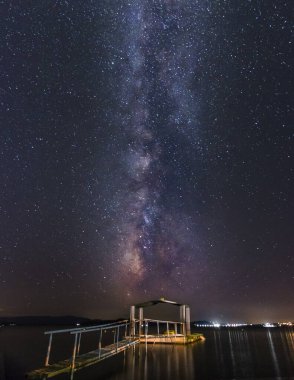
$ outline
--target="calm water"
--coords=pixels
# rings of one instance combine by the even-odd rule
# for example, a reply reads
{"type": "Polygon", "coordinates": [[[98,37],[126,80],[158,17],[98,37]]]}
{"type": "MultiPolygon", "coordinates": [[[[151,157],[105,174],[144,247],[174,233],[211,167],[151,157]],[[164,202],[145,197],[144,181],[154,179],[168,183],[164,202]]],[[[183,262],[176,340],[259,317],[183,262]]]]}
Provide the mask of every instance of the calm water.
{"type": "MultiPolygon", "coordinates": [[[[285,329],[272,328],[274,329],[214,329],[196,330],[205,333],[206,341],[187,346],[148,345],[147,353],[144,345],[137,347],[135,353],[131,350],[109,359],[91,368],[83,370],[75,376],[75,380],[134,380],[179,379],[183,380],[234,379],[294,379],[294,330],[289,328],[285,329]]],[[[0,335],[0,379],[13,380],[23,379],[26,371],[42,366],[47,346],[47,338],[42,334],[45,328],[1,327],[0,335]]],[[[53,358],[62,359],[70,356],[72,341],[63,341],[60,337],[59,346],[54,346],[53,358]]],[[[94,348],[97,344],[97,335],[90,340],[81,343],[84,350],[94,348]]],[[[61,380],[69,377],[67,376],[56,377],[61,380]]]]}

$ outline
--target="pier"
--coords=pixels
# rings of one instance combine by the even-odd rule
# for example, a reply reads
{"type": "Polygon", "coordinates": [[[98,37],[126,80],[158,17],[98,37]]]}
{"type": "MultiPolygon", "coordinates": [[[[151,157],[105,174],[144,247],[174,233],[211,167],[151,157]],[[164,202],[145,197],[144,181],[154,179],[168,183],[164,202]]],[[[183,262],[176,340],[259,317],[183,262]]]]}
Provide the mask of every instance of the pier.
{"type": "Polygon", "coordinates": [[[134,336],[138,336],[141,343],[166,344],[189,344],[200,340],[204,340],[203,334],[191,334],[190,307],[187,305],[168,300],[161,298],[158,300],[154,300],[134,305],[130,307],[130,319],[132,334],[134,336]],[[175,322],[173,321],[168,321],[149,319],[144,319],[144,309],[158,304],[170,304],[179,307],[180,313],[180,321],[175,322]],[[139,321],[138,327],[139,331],[136,331],[135,326],[136,326],[135,321],[139,321]],[[136,311],[137,315],[138,319],[136,319],[136,311]]]}
{"type": "Polygon", "coordinates": [[[102,325],[47,331],[45,333],[49,338],[48,346],[43,367],[39,369],[29,372],[26,377],[32,380],[53,378],[61,374],[68,373],[72,380],[75,372],[98,363],[122,352],[141,343],[145,344],[147,349],[148,344],[188,344],[204,339],[203,334],[191,334],[190,323],[190,311],[189,306],[161,299],[131,306],[130,311],[130,319],[102,325]],[[180,307],[180,321],[172,321],[149,319],[143,318],[143,308],[155,305],[159,303],[169,303],[180,307]],[[51,363],[51,353],[55,335],[63,334],[73,338],[73,344],[71,356],[66,359],[51,363]],[[98,338],[97,343],[95,348],[85,353],[81,353],[81,344],[90,333],[98,338]],[[140,318],[136,318],[136,311],[138,312],[140,318]]]}

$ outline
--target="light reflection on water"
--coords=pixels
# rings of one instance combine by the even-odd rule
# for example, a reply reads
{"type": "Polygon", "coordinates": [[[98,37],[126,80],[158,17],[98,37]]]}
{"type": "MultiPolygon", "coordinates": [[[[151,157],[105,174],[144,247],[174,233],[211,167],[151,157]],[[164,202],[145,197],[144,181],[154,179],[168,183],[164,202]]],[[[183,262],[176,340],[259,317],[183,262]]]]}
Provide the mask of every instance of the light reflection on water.
{"type": "Polygon", "coordinates": [[[279,379],[281,378],[280,369],[276,352],[273,340],[272,334],[270,330],[268,330],[267,334],[270,347],[270,349],[272,360],[274,365],[275,373],[276,377],[279,379]]]}
{"type": "Polygon", "coordinates": [[[164,379],[169,380],[173,380],[177,378],[177,374],[181,374],[181,378],[188,379],[195,379],[195,376],[193,362],[193,351],[191,348],[182,346],[169,346],[148,345],[147,351],[143,344],[135,349],[135,351],[131,350],[127,351],[124,356],[123,371],[119,372],[110,378],[113,380],[119,380],[123,379],[134,380],[164,379]]]}
{"type": "MultiPolygon", "coordinates": [[[[179,379],[183,380],[260,379],[294,379],[294,336],[293,329],[288,328],[232,329],[205,329],[201,331],[206,337],[206,341],[186,346],[174,345],[158,345],[148,344],[147,351],[144,344],[94,366],[79,372],[75,375],[75,380],[152,380],[163,379],[170,380],[179,379]]],[[[5,380],[20,380],[28,370],[42,366],[46,350],[47,341],[42,334],[44,329],[38,328],[29,328],[16,327],[12,328],[2,328],[0,332],[0,352],[4,353],[5,375],[5,380]]],[[[66,346],[61,344],[57,353],[63,359],[68,356],[70,345],[67,345],[67,351],[62,351],[66,346]]],[[[70,377],[64,376],[56,379],[64,380],[70,377]]],[[[97,346],[97,341],[90,342],[97,346]]]]}

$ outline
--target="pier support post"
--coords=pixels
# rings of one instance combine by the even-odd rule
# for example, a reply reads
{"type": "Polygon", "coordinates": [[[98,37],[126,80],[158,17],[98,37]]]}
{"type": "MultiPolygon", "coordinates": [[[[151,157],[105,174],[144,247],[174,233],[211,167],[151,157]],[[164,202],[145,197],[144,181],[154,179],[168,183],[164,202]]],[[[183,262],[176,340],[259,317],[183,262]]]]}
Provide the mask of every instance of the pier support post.
{"type": "Polygon", "coordinates": [[[45,366],[49,366],[49,361],[51,349],[52,341],[52,334],[50,334],[48,347],[47,352],[47,353],[45,361],[45,366]]]}
{"type": "Polygon", "coordinates": [[[130,335],[133,336],[135,335],[135,306],[131,306],[130,309],[130,335]]]}
{"type": "Polygon", "coordinates": [[[186,331],[186,335],[190,335],[191,334],[191,330],[190,315],[190,307],[188,306],[186,306],[185,311],[185,321],[186,331]]]}
{"type": "Polygon", "coordinates": [[[75,362],[77,350],[78,338],[78,333],[75,333],[75,337],[73,353],[72,357],[71,368],[71,374],[70,379],[73,380],[75,368],[75,362]]]}
{"type": "Polygon", "coordinates": [[[186,305],[181,305],[180,308],[180,321],[182,322],[181,327],[181,333],[184,335],[186,335],[185,329],[186,315],[185,317],[186,312],[185,314],[186,309],[186,305]]]}
{"type": "Polygon", "coordinates": [[[143,321],[144,317],[143,319],[143,309],[141,306],[139,309],[139,335],[142,335],[143,321]]]}

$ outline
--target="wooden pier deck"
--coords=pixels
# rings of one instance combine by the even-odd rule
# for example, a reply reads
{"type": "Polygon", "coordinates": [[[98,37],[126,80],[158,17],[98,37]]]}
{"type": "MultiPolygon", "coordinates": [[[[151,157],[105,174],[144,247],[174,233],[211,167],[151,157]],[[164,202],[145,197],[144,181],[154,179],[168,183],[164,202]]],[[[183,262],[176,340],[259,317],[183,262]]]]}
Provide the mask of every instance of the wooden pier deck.
{"type": "Polygon", "coordinates": [[[204,341],[205,339],[203,335],[204,334],[196,334],[185,335],[181,334],[173,334],[169,335],[165,334],[159,335],[144,335],[140,336],[140,343],[155,344],[173,344],[184,345],[192,343],[199,341],[204,341]]]}
{"type": "Polygon", "coordinates": [[[61,374],[66,373],[74,372],[87,367],[95,364],[101,361],[119,353],[124,351],[132,346],[136,345],[140,340],[137,338],[131,338],[122,340],[117,343],[109,345],[103,348],[88,352],[80,355],[76,357],[75,362],[74,369],[72,369],[72,359],[67,359],[51,365],[46,366],[40,369],[34,370],[27,374],[27,378],[32,380],[37,379],[46,379],[54,377],[61,374]]]}

